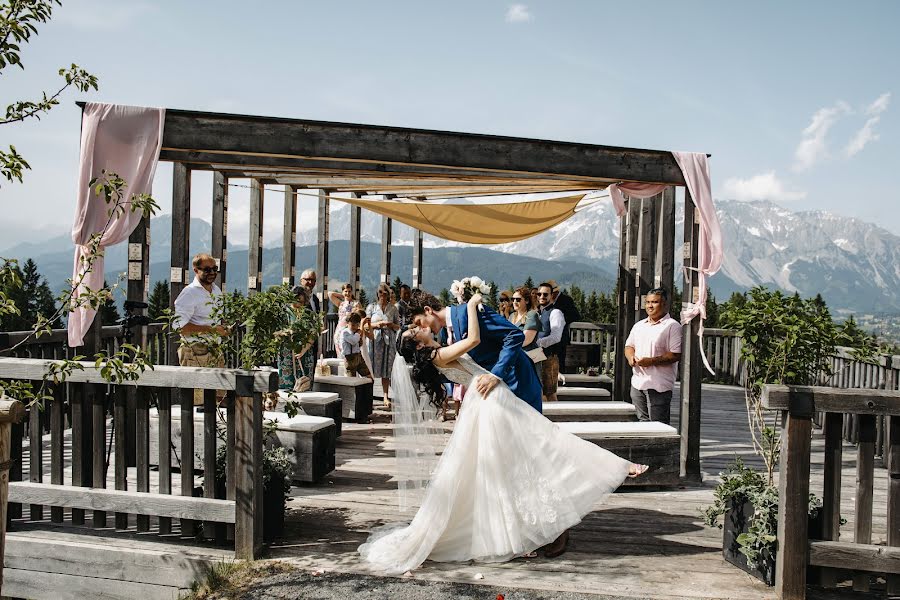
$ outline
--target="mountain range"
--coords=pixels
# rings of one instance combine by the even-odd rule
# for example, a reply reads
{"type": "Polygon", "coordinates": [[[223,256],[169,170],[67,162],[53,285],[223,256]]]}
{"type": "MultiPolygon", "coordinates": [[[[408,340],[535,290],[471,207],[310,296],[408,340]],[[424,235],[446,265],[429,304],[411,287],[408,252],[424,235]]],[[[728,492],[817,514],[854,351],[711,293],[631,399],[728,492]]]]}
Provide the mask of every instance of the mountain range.
{"type": "MultiPolygon", "coordinates": [[[[721,301],[733,292],[761,284],[808,296],[820,293],[835,311],[856,313],[900,313],[900,298],[894,290],[900,289],[900,238],[874,224],[821,211],[791,211],[769,201],[744,202],[716,201],[726,251],[722,270],[710,280],[711,289],[721,301]]],[[[527,240],[495,246],[471,246],[425,236],[424,286],[435,291],[448,286],[452,279],[475,273],[504,287],[531,277],[536,281],[552,277],[565,286],[574,284],[587,290],[611,291],[618,254],[619,222],[608,202],[595,203],[555,228],[527,240]]],[[[37,243],[21,244],[3,252],[3,257],[33,258],[54,289],[60,289],[71,273],[72,245],[67,235],[37,243]]],[[[345,280],[348,272],[349,209],[344,205],[331,211],[330,278],[345,280]]],[[[379,274],[380,219],[368,215],[362,219],[362,284],[371,290],[379,274]]],[[[151,257],[151,280],[167,279],[171,219],[165,214],[151,221],[151,257]]],[[[411,228],[395,222],[393,230],[393,273],[408,282],[411,277],[411,246],[413,235],[411,228]]],[[[229,288],[246,289],[247,247],[229,246],[229,288]]],[[[307,228],[297,232],[297,268],[315,264],[316,230],[307,228]]],[[[280,239],[265,249],[263,282],[267,284],[281,281],[280,239]]],[[[199,219],[191,219],[191,251],[209,250],[211,237],[210,224],[199,219]]],[[[125,244],[107,251],[107,273],[121,272],[125,265],[125,244]]],[[[676,241],[681,239],[683,218],[678,211],[676,241]]]]}

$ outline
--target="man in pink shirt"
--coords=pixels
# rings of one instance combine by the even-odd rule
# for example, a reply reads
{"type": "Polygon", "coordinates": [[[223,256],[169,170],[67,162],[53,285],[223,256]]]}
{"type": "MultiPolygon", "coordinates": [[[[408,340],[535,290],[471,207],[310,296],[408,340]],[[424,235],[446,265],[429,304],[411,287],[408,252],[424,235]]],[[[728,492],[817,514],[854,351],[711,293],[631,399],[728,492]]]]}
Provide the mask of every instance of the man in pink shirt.
{"type": "Polygon", "coordinates": [[[656,421],[669,424],[672,393],[676,375],[676,365],[680,358],[682,343],[682,329],[680,323],[669,316],[668,294],[664,288],[654,288],[647,293],[645,307],[648,317],[634,325],[625,343],[624,354],[633,371],[631,382],[630,397],[637,410],[640,421],[656,421]]]}

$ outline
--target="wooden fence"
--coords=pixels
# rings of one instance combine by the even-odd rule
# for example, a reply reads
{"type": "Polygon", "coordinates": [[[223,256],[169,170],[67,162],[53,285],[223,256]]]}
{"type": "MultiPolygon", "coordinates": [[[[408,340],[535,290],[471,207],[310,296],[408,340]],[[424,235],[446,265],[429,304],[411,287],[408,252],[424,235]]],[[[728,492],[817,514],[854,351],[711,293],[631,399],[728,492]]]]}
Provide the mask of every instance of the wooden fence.
{"type": "Polygon", "coordinates": [[[832,588],[841,572],[853,571],[855,590],[868,590],[869,573],[885,575],[888,596],[900,595],[900,391],[845,389],[804,386],[765,386],[762,405],[783,412],[782,448],[779,481],[778,549],[776,560],[776,591],[783,600],[806,598],[807,566],[821,567],[822,584],[832,588]],[[843,426],[845,415],[855,415],[859,423],[859,434],[855,498],[855,534],[853,543],[839,541],[843,426]],[[823,510],[824,523],[822,540],[810,540],[808,534],[808,500],[810,484],[812,418],[818,413],[824,413],[824,430],[825,440],[823,510]],[[889,475],[887,495],[887,546],[871,544],[873,492],[877,417],[887,418],[885,456],[889,475]]]}
{"type": "MultiPolygon", "coordinates": [[[[233,538],[236,558],[256,557],[262,542],[262,394],[277,390],[277,375],[272,369],[248,371],[161,366],[143,373],[137,382],[110,386],[88,361],[54,391],[53,399],[41,407],[31,406],[28,421],[28,481],[22,481],[23,428],[14,429],[12,442],[14,467],[10,474],[10,516],[21,516],[21,505],[29,505],[30,520],[43,520],[48,506],[52,523],[63,523],[68,509],[72,525],[85,525],[87,512],[93,528],[107,527],[109,513],[114,513],[115,529],[129,530],[134,515],[134,532],[151,532],[151,518],[156,518],[160,536],[179,528],[182,537],[215,537],[220,543],[233,538]],[[194,497],[194,389],[202,390],[204,411],[203,429],[204,475],[214,478],[217,439],[224,434],[226,461],[224,486],[203,485],[203,497],[194,497]],[[151,487],[150,426],[150,407],[158,410],[158,476],[151,487]],[[135,490],[129,489],[129,454],[125,446],[128,439],[136,440],[134,459],[135,490]],[[180,406],[180,447],[172,444],[172,406],[180,406]],[[180,492],[173,494],[173,451],[180,460],[180,492]],[[43,435],[41,416],[49,413],[49,435],[43,435]],[[107,489],[107,468],[113,467],[113,489],[107,489]],[[218,396],[224,395],[225,411],[217,410],[218,396]],[[45,465],[49,458],[49,482],[44,479],[45,465]],[[114,449],[114,464],[108,465],[108,452],[114,449]],[[107,415],[111,412],[111,432],[107,432],[107,415]],[[66,431],[66,420],[72,425],[70,435],[66,431]]],[[[39,385],[52,360],[0,357],[0,379],[32,381],[39,385]]]]}

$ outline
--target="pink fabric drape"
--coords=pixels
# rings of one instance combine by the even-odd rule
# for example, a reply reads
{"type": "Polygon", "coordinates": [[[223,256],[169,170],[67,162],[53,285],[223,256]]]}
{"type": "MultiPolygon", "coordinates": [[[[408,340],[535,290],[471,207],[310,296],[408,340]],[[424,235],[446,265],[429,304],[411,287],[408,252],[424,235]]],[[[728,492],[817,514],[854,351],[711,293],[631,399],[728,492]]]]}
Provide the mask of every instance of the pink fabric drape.
{"type": "MultiPolygon", "coordinates": [[[[703,335],[703,322],[706,317],[705,303],[708,291],[707,278],[716,273],[721,266],[723,258],[723,247],[720,223],[713,203],[708,162],[708,157],[702,153],[673,152],[673,156],[682,172],[688,190],[698,210],[700,221],[700,231],[698,241],[698,303],[684,303],[681,314],[681,324],[687,324],[696,317],[700,316],[699,333],[701,340],[703,335]]],[[[610,197],[619,216],[625,215],[626,208],[623,193],[635,198],[650,198],[662,192],[668,186],[662,185],[638,183],[620,183],[609,186],[610,197]]],[[[708,362],[701,342],[701,356],[707,369],[712,373],[713,371],[708,362]]]]}
{"type": "MultiPolygon", "coordinates": [[[[160,153],[165,115],[165,109],[114,105],[88,102],[83,109],[80,162],[77,189],[77,203],[72,233],[75,251],[72,281],[77,281],[84,269],[83,260],[87,253],[91,236],[106,230],[100,242],[101,249],[125,241],[141,220],[141,212],[130,212],[130,198],[135,194],[149,193],[160,153]],[[128,198],[125,214],[113,219],[107,229],[109,205],[90,188],[91,179],[100,176],[103,170],[117,174],[128,183],[123,197],[128,198]]],[[[83,345],[84,336],[94,319],[96,311],[84,308],[79,308],[70,313],[68,320],[68,341],[71,348],[83,345]]],[[[101,254],[72,296],[76,300],[85,289],[97,290],[102,287],[104,276],[104,260],[101,254]]]]}

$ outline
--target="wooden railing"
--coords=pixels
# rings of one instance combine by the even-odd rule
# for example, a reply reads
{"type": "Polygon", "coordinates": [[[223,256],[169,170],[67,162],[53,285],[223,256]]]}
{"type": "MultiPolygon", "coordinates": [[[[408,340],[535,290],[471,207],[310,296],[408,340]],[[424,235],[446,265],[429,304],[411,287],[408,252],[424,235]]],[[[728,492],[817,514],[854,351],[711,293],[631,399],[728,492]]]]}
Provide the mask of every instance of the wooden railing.
{"type": "MultiPolygon", "coordinates": [[[[21,515],[21,505],[30,505],[30,519],[37,522],[45,518],[44,507],[50,507],[50,523],[63,523],[68,509],[72,525],[83,525],[88,510],[92,527],[106,528],[108,513],[115,513],[115,529],[131,530],[131,515],[135,515],[134,532],[151,532],[151,517],[156,518],[160,536],[173,532],[173,519],[177,519],[182,537],[198,536],[197,522],[203,522],[203,538],[233,539],[236,558],[255,558],[262,543],[262,394],[277,390],[277,374],[271,370],[247,371],[160,366],[144,372],[137,382],[110,386],[95,369],[93,363],[84,363],[67,377],[68,399],[60,385],[45,407],[31,406],[28,422],[28,481],[22,481],[22,429],[13,435],[13,460],[9,498],[11,518],[21,515]],[[203,402],[203,497],[194,497],[194,389],[202,390],[203,402]],[[158,412],[158,478],[151,482],[150,407],[158,412]],[[214,481],[217,440],[223,433],[226,452],[224,495],[214,481]],[[180,442],[177,448],[172,444],[172,406],[180,406],[180,442]],[[180,460],[180,491],[173,495],[173,451],[180,460]],[[136,440],[133,468],[131,472],[126,440],[136,440]],[[42,435],[41,413],[49,413],[49,436],[42,435]],[[113,468],[113,489],[107,489],[107,467],[113,468]],[[224,395],[225,410],[218,410],[218,396],[224,395]],[[129,489],[129,474],[137,480],[134,491],[129,489]],[[45,481],[45,463],[49,457],[49,482],[45,481]],[[107,458],[114,449],[114,464],[108,465],[107,458]],[[71,424],[71,436],[66,433],[66,420],[71,424]]],[[[0,358],[0,379],[40,382],[52,361],[38,359],[0,358]]]]}
{"type": "MultiPolygon", "coordinates": [[[[67,347],[67,329],[55,329],[49,333],[38,337],[27,331],[0,332],[0,357],[40,358],[51,359],[71,358],[75,354],[74,349],[67,347]]],[[[168,364],[166,334],[163,323],[152,323],[146,327],[148,342],[146,348],[154,364],[168,364]]],[[[117,351],[124,340],[121,326],[102,326],[101,331],[101,348],[110,354],[117,351]]]]}
{"type": "Polygon", "coordinates": [[[567,350],[567,367],[575,366],[598,367],[601,374],[612,375],[614,371],[615,357],[615,325],[607,324],[597,324],[586,322],[577,322],[570,324],[570,335],[569,346],[567,350]]]}
{"type": "Polygon", "coordinates": [[[763,407],[783,412],[782,446],[779,479],[778,550],[776,560],[776,591],[783,600],[806,598],[807,566],[820,567],[822,585],[833,587],[841,573],[852,571],[855,590],[867,590],[871,573],[884,574],[888,596],[900,595],[900,391],[845,389],[802,386],[765,386],[763,396],[763,407]],[[842,456],[842,424],[845,414],[856,415],[859,421],[859,437],[856,473],[854,542],[839,542],[842,456]],[[822,540],[810,540],[808,536],[808,504],[810,477],[812,418],[818,413],[825,413],[824,427],[825,445],[823,503],[824,526],[822,540]],[[887,546],[871,544],[875,463],[876,418],[887,416],[885,455],[888,469],[887,510],[887,546]]]}

